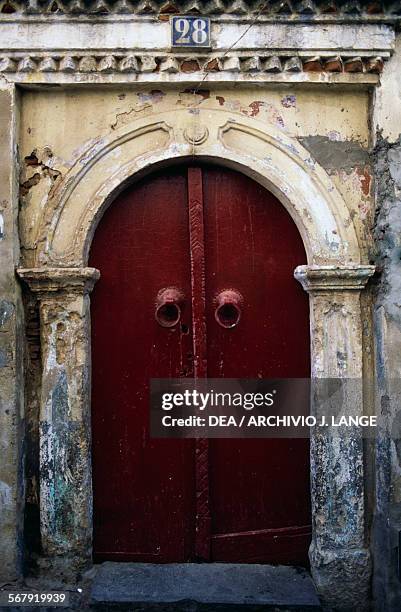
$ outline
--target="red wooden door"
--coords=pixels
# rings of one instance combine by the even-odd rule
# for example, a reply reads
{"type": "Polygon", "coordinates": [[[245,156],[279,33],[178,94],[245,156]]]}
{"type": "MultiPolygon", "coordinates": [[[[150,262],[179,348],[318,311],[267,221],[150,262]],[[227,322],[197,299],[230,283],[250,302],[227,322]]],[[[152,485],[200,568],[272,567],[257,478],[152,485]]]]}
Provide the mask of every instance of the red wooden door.
{"type": "Polygon", "coordinates": [[[106,212],[97,229],[91,250],[90,265],[99,268],[102,274],[92,296],[92,411],[94,502],[94,555],[97,560],[113,559],[158,562],[205,560],[228,562],[306,563],[310,534],[309,479],[309,446],[307,440],[150,440],[148,430],[148,387],[150,378],[203,376],[240,378],[307,377],[309,373],[308,298],[293,277],[294,267],[306,261],[303,245],[295,224],[275,197],[246,176],[220,167],[198,168],[181,167],[150,176],[123,192],[106,212]],[[243,297],[241,321],[232,329],[221,327],[215,319],[216,295],[226,289],[236,289],[243,297]],[[158,292],[165,287],[174,287],[183,295],[180,321],[170,327],[160,326],[154,317],[158,292]]]}
{"type": "Polygon", "coordinates": [[[185,172],[172,172],[144,181],[122,194],[107,211],[96,232],[91,251],[90,264],[101,269],[101,278],[92,299],[92,411],[94,506],[94,553],[100,559],[126,559],[150,562],[168,562],[189,559],[192,552],[194,504],[193,493],[194,485],[193,442],[189,440],[150,440],[148,434],[148,383],[151,376],[178,377],[183,376],[192,342],[189,332],[191,325],[191,302],[186,301],[182,315],[182,328],[162,328],[156,323],[154,315],[156,296],[165,283],[173,283],[182,288],[187,296],[191,293],[188,259],[187,182],[185,172]]]}

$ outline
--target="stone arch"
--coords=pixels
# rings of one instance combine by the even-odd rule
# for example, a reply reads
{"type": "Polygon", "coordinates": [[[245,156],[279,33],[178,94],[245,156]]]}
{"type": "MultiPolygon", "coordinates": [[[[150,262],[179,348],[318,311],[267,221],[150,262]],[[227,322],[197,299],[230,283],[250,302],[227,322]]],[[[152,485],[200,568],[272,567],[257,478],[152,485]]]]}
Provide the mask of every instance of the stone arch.
{"type": "Polygon", "coordinates": [[[280,200],[294,220],[304,241],[309,264],[341,265],[362,262],[356,232],[346,204],[326,172],[296,140],[269,124],[223,110],[217,110],[184,108],[176,109],[136,120],[91,143],[75,160],[67,173],[51,194],[39,230],[40,241],[36,257],[36,265],[64,266],[82,266],[86,264],[91,240],[99,218],[121,189],[130,182],[159,166],[196,158],[228,166],[243,172],[270,190],[280,200]]]}

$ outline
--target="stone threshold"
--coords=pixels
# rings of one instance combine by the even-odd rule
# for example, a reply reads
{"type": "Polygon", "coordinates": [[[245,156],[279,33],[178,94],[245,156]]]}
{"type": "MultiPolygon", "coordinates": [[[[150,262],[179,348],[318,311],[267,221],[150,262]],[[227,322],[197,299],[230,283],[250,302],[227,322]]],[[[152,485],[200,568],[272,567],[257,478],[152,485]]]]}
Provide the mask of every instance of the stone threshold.
{"type": "Polygon", "coordinates": [[[317,611],[321,609],[314,584],[306,569],[287,566],[275,566],[255,564],[224,564],[220,563],[204,564],[189,563],[183,564],[166,564],[122,563],[106,562],[97,566],[91,589],[90,608],[96,610],[128,610],[132,612],[148,611],[179,611],[183,612],[230,611],[288,610],[317,611]]]}

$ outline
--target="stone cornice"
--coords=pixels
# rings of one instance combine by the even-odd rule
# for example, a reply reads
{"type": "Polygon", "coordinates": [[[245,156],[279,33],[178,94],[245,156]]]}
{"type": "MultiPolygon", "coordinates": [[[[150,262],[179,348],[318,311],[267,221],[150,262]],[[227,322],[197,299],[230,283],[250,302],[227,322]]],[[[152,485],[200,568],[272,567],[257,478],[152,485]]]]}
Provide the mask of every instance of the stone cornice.
{"type": "Polygon", "coordinates": [[[206,72],[209,81],[233,83],[238,81],[265,82],[285,80],[297,82],[361,82],[375,84],[385,62],[392,54],[395,42],[395,27],[389,23],[362,21],[358,23],[331,22],[323,26],[310,19],[304,22],[288,19],[279,23],[260,18],[252,19],[224,15],[211,20],[211,50],[171,49],[171,32],[168,20],[144,15],[119,14],[89,18],[85,16],[15,16],[7,14],[0,21],[0,71],[6,80],[22,83],[36,83],[40,84],[137,82],[144,83],[170,82],[191,83],[203,80],[206,72]]]}
{"type": "Polygon", "coordinates": [[[27,269],[21,268],[17,270],[17,274],[40,299],[63,294],[69,294],[80,295],[90,293],[94,285],[101,275],[97,269],[89,267],[77,268],[70,267],[64,268],[44,268],[33,268],[27,269]]]}
{"type": "Polygon", "coordinates": [[[295,269],[294,274],[295,278],[299,281],[304,289],[310,293],[315,292],[340,291],[359,291],[363,289],[375,271],[375,266],[369,265],[321,266],[314,265],[310,266],[299,266],[295,269]]]}
{"type": "Polygon", "coordinates": [[[42,15],[54,18],[84,16],[91,18],[106,18],[111,15],[134,15],[166,19],[172,14],[199,14],[217,17],[224,16],[250,19],[256,15],[261,19],[268,19],[276,21],[296,20],[301,21],[345,21],[349,22],[364,21],[395,21],[401,17],[401,6],[397,0],[384,1],[380,0],[269,0],[265,2],[261,0],[210,0],[206,1],[194,0],[1,0],[0,5],[0,18],[7,19],[23,16],[33,16],[42,15]]]}
{"type": "Polygon", "coordinates": [[[381,56],[357,56],[343,55],[327,56],[322,55],[310,56],[304,54],[290,55],[272,55],[252,56],[248,53],[224,55],[171,54],[167,55],[106,54],[102,53],[91,54],[43,54],[11,54],[0,56],[0,73],[22,75],[26,74],[49,75],[53,74],[66,75],[72,74],[91,75],[124,74],[147,75],[149,80],[155,80],[156,75],[180,75],[183,80],[197,74],[204,73],[215,76],[215,81],[220,73],[240,74],[252,77],[260,77],[264,75],[312,73],[343,74],[381,74],[385,62],[381,56]]]}

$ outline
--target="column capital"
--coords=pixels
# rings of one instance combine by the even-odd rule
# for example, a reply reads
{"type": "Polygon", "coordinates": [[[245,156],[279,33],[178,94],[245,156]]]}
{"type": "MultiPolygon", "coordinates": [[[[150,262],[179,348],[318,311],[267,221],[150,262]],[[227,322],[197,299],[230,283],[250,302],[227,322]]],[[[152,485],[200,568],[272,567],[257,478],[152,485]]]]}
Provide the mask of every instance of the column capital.
{"type": "Polygon", "coordinates": [[[58,268],[43,267],[39,268],[21,268],[17,269],[17,274],[29,287],[32,292],[38,295],[39,298],[44,297],[56,296],[64,294],[82,295],[90,293],[100,276],[99,270],[89,267],[75,267],[58,268]]]}
{"type": "Polygon", "coordinates": [[[301,284],[304,289],[310,293],[316,292],[341,291],[359,291],[363,289],[375,271],[375,266],[371,265],[351,264],[346,265],[309,265],[302,265],[297,267],[294,272],[294,276],[301,284]]]}

